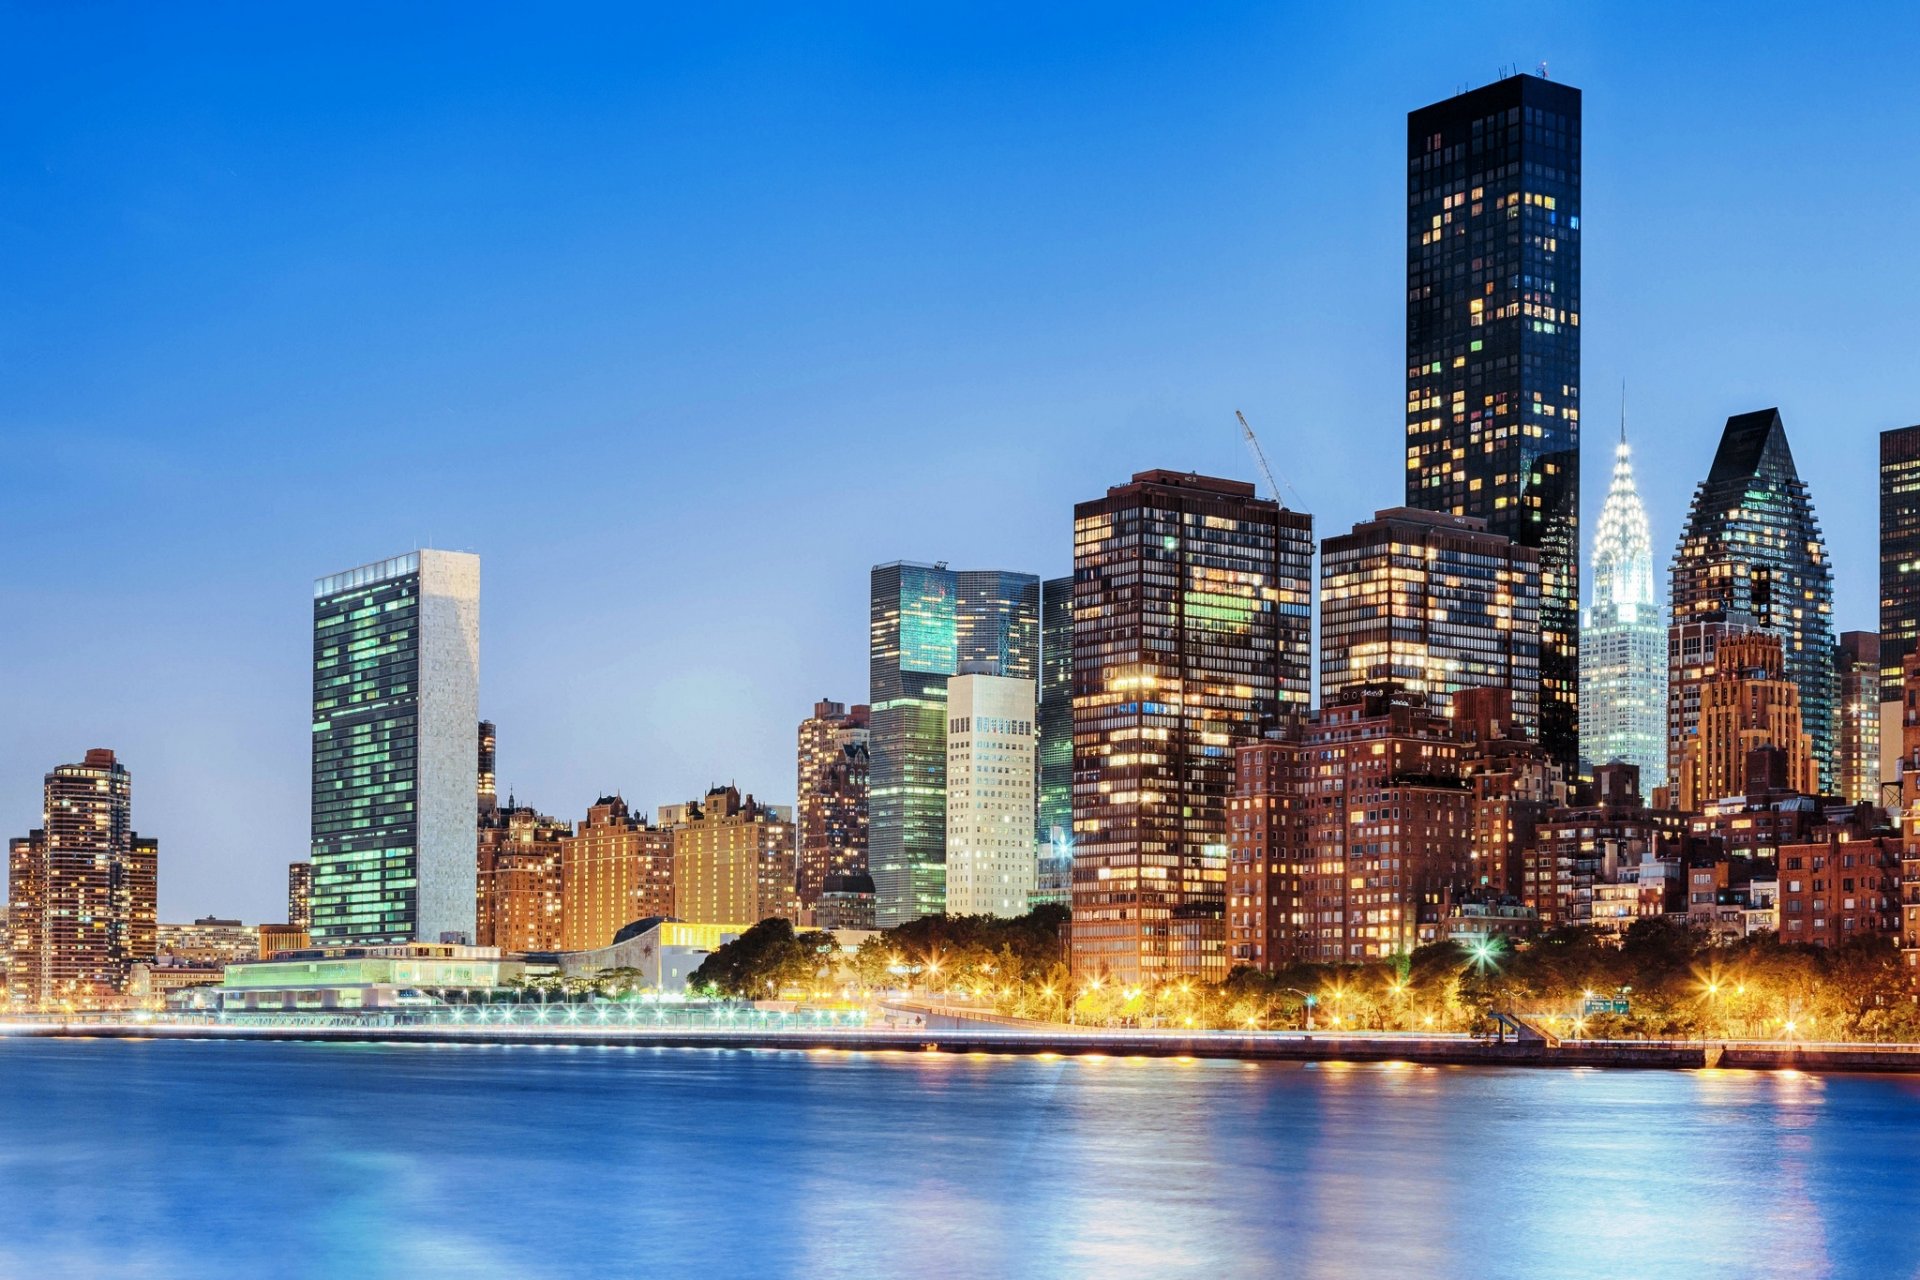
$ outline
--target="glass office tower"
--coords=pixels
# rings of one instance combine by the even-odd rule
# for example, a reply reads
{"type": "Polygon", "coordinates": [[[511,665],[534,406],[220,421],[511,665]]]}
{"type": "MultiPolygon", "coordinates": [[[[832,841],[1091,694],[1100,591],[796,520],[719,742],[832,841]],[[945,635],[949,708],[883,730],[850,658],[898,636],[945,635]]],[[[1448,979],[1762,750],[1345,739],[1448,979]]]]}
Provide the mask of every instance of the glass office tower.
{"type": "Polygon", "coordinates": [[[1541,552],[1540,734],[1542,743],[1570,770],[1577,762],[1578,709],[1581,111],[1579,89],[1520,74],[1413,112],[1408,117],[1406,505],[1485,520],[1490,530],[1541,552]]]}
{"type": "MultiPolygon", "coordinates": [[[[1798,476],[1778,410],[1770,409],[1729,417],[1707,479],[1696,487],[1686,526],[1671,567],[1671,627],[1715,622],[1769,631],[1782,638],[1786,673],[1799,689],[1803,728],[1811,738],[1823,793],[1833,789],[1838,697],[1832,617],[1832,577],[1823,537],[1806,485],[1798,476]]],[[[1681,743],[1695,735],[1697,725],[1680,713],[1674,737],[1681,743]]],[[[1677,696],[1670,677],[1669,702],[1677,696]]],[[[1680,761],[1670,758],[1670,773],[1680,761]]]]}
{"type": "Polygon", "coordinates": [[[1042,656],[1038,708],[1038,808],[1036,838],[1041,867],[1034,903],[1069,904],[1071,890],[1073,734],[1072,712],[1073,576],[1067,576],[1043,581],[1041,589],[1042,656]]]}
{"type": "Polygon", "coordinates": [[[1882,702],[1899,703],[1902,697],[1902,664],[1920,637],[1920,425],[1882,431],[1880,439],[1880,576],[1879,653],[1882,702]]]}
{"type": "Polygon", "coordinates": [[[901,561],[874,567],[870,576],[870,730],[868,864],[874,882],[876,927],[887,928],[945,910],[946,787],[946,683],[963,662],[990,662],[1010,677],[1036,680],[1040,658],[1039,581],[1036,575],[989,570],[954,571],[945,565],[901,561]]]}
{"type": "Polygon", "coordinates": [[[319,579],[314,592],[311,857],[313,863],[312,932],[317,943],[473,940],[476,930],[477,776],[479,559],[470,554],[425,549],[319,579]]]}

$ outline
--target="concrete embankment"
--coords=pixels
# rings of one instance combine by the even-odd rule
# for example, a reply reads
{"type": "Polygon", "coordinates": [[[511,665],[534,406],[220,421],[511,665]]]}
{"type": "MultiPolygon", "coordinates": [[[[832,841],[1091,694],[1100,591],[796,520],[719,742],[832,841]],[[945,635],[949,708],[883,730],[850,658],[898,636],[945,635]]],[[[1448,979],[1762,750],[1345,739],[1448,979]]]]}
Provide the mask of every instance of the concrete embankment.
{"type": "Polygon", "coordinates": [[[1644,1043],[1624,1041],[1481,1040],[1463,1036],[1304,1034],[1299,1032],[1191,1033],[1007,1026],[764,1030],[672,1030],[612,1027],[346,1026],[308,1027],[195,1024],[0,1024],[0,1038],[41,1037],[143,1040],[244,1040],[299,1042],[557,1046],[768,1051],[1086,1056],[1435,1065],[1686,1070],[1707,1067],[1818,1072],[1920,1072],[1920,1046],[1644,1043]]]}

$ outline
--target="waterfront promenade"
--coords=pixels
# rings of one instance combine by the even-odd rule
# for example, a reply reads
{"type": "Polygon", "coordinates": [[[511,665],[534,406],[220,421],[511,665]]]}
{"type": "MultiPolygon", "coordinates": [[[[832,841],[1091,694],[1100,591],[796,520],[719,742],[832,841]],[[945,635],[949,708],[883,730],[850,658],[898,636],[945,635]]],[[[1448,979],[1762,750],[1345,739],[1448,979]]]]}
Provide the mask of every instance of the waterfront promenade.
{"type": "Polygon", "coordinates": [[[20,1038],[577,1046],[671,1049],[688,1048],[889,1054],[928,1053],[972,1055],[1077,1056],[1476,1066],[1626,1068],[1678,1070],[1712,1068],[1771,1070],[1900,1072],[1920,1074],[1920,1045],[1745,1041],[1728,1042],[1555,1040],[1538,1037],[1492,1039],[1452,1034],[1271,1031],[1168,1031],[1036,1025],[1012,1027],[937,1018],[931,1026],[654,1027],[596,1023],[351,1025],[241,1025],[206,1022],[27,1021],[0,1023],[0,1036],[20,1038]]]}

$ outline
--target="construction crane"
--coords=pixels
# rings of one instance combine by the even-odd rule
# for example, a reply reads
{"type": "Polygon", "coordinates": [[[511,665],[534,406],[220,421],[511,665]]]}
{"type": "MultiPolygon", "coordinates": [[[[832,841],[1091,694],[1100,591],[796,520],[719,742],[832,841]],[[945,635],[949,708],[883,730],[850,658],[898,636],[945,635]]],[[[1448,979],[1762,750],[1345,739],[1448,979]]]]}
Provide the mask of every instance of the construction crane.
{"type": "MultiPolygon", "coordinates": [[[[1275,475],[1253,430],[1243,412],[1236,408],[1235,413],[1240,425],[1244,438],[1251,449],[1267,482],[1270,492],[1277,501],[1280,497],[1280,485],[1276,482],[1275,475]]],[[[1285,489],[1299,502],[1299,495],[1288,482],[1285,489]]]]}

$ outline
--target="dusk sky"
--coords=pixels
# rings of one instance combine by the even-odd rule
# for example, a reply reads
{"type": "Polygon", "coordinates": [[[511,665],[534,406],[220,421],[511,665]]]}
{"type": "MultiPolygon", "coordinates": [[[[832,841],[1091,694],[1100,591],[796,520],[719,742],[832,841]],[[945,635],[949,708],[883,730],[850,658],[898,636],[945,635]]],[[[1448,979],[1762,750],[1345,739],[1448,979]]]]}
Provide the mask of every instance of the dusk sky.
{"type": "Polygon", "coordinates": [[[482,555],[482,713],[499,723],[502,790],[567,820],[613,790],[649,810],[727,781],[781,804],[795,796],[794,728],[816,698],[865,701],[868,566],[900,557],[1059,575],[1069,569],[1071,505],[1152,466],[1253,478],[1233,414],[1243,408],[1324,535],[1402,499],[1405,112],[1539,62],[1585,93],[1583,306],[1586,542],[1605,489],[1624,376],[1641,477],[1663,562],[1727,414],[1778,404],[1837,563],[1837,628],[1875,628],[1876,432],[1920,420],[1920,102],[1912,92],[1920,10],[1753,5],[1696,25],[1676,6],[1475,6],[860,7],[610,8],[0,5],[0,603],[0,835],[38,826],[42,773],[107,745],[133,770],[135,826],[161,840],[161,918],[284,916],[284,864],[307,855],[311,580],[424,544],[482,555]]]}

